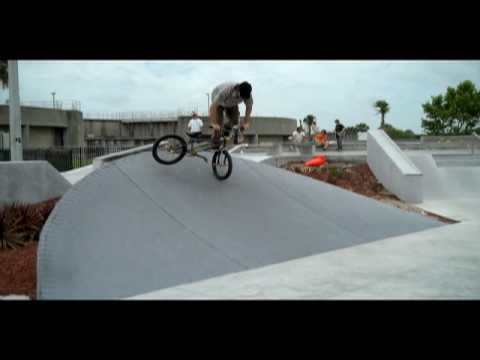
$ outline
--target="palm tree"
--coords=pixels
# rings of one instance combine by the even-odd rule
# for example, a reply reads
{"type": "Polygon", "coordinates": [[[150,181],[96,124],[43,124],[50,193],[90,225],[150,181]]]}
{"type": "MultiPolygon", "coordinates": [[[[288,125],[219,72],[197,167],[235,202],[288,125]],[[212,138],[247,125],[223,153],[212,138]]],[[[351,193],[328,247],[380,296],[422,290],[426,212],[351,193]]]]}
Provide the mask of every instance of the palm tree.
{"type": "Polygon", "coordinates": [[[385,124],[385,114],[390,110],[388,102],[384,100],[379,100],[374,103],[374,107],[377,111],[377,112],[381,114],[381,123],[380,128],[383,129],[385,124]]]}
{"type": "Polygon", "coordinates": [[[6,60],[0,60],[0,82],[2,86],[3,90],[4,89],[8,87],[8,61],[6,60]]]}
{"type": "Polygon", "coordinates": [[[309,114],[304,118],[303,122],[307,124],[308,128],[308,135],[310,139],[311,137],[311,132],[313,124],[315,119],[314,115],[309,114]]]}

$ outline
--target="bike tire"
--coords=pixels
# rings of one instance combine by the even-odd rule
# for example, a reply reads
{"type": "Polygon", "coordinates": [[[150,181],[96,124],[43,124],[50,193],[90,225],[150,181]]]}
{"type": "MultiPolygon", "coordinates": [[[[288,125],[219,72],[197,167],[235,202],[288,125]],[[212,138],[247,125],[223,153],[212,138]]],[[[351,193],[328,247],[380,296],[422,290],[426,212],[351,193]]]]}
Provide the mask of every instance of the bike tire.
{"type": "Polygon", "coordinates": [[[154,142],[152,149],[152,154],[154,159],[158,162],[165,165],[171,165],[177,163],[181,160],[183,159],[187,152],[187,144],[185,140],[181,137],[177,135],[165,135],[154,142]],[[169,139],[174,139],[179,141],[181,145],[181,150],[178,155],[177,157],[172,160],[166,160],[161,158],[158,154],[158,148],[161,142],[169,139]]]}
{"type": "Polygon", "coordinates": [[[219,151],[215,151],[215,152],[212,158],[212,169],[215,176],[218,180],[225,180],[229,178],[232,172],[233,168],[233,162],[230,154],[226,150],[223,150],[219,151]],[[228,164],[227,174],[223,175],[219,174],[217,170],[217,163],[218,157],[223,153],[225,156],[225,158],[228,164]]]}

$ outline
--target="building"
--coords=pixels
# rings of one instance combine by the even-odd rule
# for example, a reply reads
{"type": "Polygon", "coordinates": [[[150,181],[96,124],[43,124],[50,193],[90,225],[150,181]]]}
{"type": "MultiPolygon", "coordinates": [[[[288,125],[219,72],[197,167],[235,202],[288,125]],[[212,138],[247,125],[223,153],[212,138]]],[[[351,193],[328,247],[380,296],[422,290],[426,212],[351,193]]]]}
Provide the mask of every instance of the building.
{"type": "MultiPolygon", "coordinates": [[[[116,119],[94,118],[83,118],[83,112],[74,109],[68,110],[29,106],[21,106],[23,148],[27,149],[61,147],[102,146],[138,146],[151,143],[163,135],[176,134],[185,137],[190,116],[179,116],[173,115],[163,116],[152,114],[148,116],[140,112],[125,116],[110,116],[116,119]]],[[[252,125],[245,135],[246,142],[253,144],[261,143],[265,144],[286,141],[297,126],[297,120],[281,117],[262,117],[252,117],[252,125]]],[[[8,147],[9,117],[9,105],[0,105],[0,131],[1,137],[0,146],[8,147]]],[[[207,117],[201,117],[204,122],[203,134],[206,139],[212,135],[207,117]]]]}
{"type": "MultiPolygon", "coordinates": [[[[84,124],[82,112],[75,110],[66,110],[26,106],[22,106],[21,111],[23,148],[30,148],[69,147],[79,147],[85,145],[84,124]]],[[[9,105],[0,105],[0,133],[3,133],[2,140],[8,139],[9,127],[9,105]]],[[[2,141],[4,147],[8,141],[2,141]]]]}
{"type": "MultiPolygon", "coordinates": [[[[173,117],[168,118],[158,119],[102,120],[104,119],[84,119],[85,137],[86,143],[90,145],[99,145],[103,146],[112,145],[141,145],[151,143],[160,137],[169,134],[175,134],[184,137],[187,130],[187,125],[191,117],[189,116],[183,116],[173,117]]],[[[297,123],[295,119],[279,117],[265,117],[252,117],[252,124],[249,130],[245,131],[245,141],[251,144],[264,143],[262,144],[286,141],[291,134],[296,129],[297,123]]],[[[203,134],[205,138],[210,138],[212,130],[208,126],[209,123],[207,117],[201,117],[204,123],[203,134]]]]}

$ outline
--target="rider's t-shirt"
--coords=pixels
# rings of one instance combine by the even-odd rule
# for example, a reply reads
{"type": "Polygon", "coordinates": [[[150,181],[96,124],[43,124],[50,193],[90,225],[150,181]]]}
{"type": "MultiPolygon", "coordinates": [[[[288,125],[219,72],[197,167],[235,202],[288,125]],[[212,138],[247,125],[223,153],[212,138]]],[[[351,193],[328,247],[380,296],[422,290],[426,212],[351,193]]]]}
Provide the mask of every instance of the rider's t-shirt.
{"type": "Polygon", "coordinates": [[[251,94],[250,99],[244,101],[240,96],[240,92],[233,88],[238,84],[234,82],[226,82],[217,86],[212,92],[212,103],[219,105],[223,107],[233,107],[238,105],[243,102],[248,106],[253,106],[253,98],[251,94]]]}
{"type": "Polygon", "coordinates": [[[192,133],[196,133],[201,132],[201,130],[203,126],[203,122],[201,119],[197,118],[193,118],[189,121],[188,126],[190,129],[191,134],[192,133]]]}

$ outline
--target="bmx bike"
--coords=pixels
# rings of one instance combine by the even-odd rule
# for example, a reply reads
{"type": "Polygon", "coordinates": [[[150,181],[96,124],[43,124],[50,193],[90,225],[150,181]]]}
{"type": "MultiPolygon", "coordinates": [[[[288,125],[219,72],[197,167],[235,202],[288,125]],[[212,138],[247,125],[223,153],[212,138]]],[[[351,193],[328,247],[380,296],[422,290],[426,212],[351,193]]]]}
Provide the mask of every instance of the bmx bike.
{"type": "Polygon", "coordinates": [[[233,165],[232,158],[228,151],[227,147],[232,141],[235,145],[239,142],[240,132],[238,126],[234,126],[231,133],[222,127],[220,131],[219,139],[221,143],[217,146],[213,146],[211,140],[201,140],[194,137],[187,133],[188,141],[177,135],[172,134],[163,136],[155,141],[152,148],[152,154],[154,159],[158,162],[164,165],[172,165],[177,163],[186,156],[197,157],[203,159],[208,165],[208,158],[198,153],[202,151],[214,151],[211,164],[214,176],[219,180],[225,180],[230,177],[233,169],[233,165]]]}

